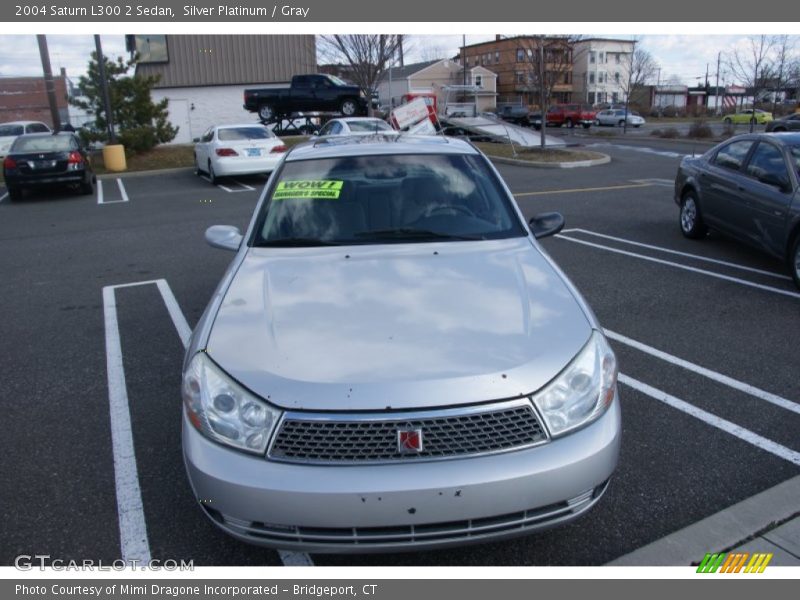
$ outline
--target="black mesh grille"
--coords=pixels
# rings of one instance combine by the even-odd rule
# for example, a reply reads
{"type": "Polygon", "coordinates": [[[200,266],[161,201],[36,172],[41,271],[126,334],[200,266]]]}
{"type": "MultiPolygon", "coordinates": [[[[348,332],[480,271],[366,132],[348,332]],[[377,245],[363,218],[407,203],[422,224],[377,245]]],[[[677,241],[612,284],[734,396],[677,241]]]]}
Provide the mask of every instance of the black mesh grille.
{"type": "Polygon", "coordinates": [[[499,409],[488,407],[485,411],[441,416],[421,417],[419,412],[409,419],[400,419],[395,416],[386,420],[359,420],[357,416],[337,417],[334,421],[314,418],[287,417],[283,422],[270,451],[270,458],[294,462],[338,463],[386,461],[409,461],[475,455],[525,447],[546,440],[545,432],[530,405],[524,404],[499,409]],[[422,430],[422,451],[413,453],[399,453],[398,448],[398,430],[422,430]]]}

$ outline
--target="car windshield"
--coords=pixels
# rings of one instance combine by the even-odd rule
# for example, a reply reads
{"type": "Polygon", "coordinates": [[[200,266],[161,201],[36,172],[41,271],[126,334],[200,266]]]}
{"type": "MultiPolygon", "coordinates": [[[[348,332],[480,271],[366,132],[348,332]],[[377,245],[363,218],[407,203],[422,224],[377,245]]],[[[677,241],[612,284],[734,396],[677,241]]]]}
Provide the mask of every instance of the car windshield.
{"type": "Polygon", "coordinates": [[[2,125],[0,128],[0,137],[14,136],[18,136],[23,134],[23,125],[2,125]]]}
{"type": "Polygon", "coordinates": [[[339,78],[333,75],[327,75],[327,78],[335,84],[335,85],[340,86],[345,86],[349,85],[346,82],[339,78]]]}
{"type": "Polygon", "coordinates": [[[385,122],[378,119],[373,120],[353,121],[348,121],[347,124],[352,132],[365,132],[388,131],[393,131],[392,127],[385,122]]]}
{"type": "Polygon", "coordinates": [[[374,244],[507,238],[526,235],[503,188],[479,155],[431,155],[426,154],[348,157],[287,162],[269,191],[270,197],[258,222],[254,246],[306,246],[340,244],[374,244]]]}
{"type": "Polygon", "coordinates": [[[67,135],[35,135],[29,137],[25,136],[17,138],[12,147],[12,151],[16,153],[25,152],[48,152],[67,151],[73,149],[71,142],[71,137],[67,135]]]}
{"type": "Polygon", "coordinates": [[[218,130],[218,140],[223,141],[258,140],[271,138],[275,135],[265,127],[251,127],[223,128],[218,130]]]}

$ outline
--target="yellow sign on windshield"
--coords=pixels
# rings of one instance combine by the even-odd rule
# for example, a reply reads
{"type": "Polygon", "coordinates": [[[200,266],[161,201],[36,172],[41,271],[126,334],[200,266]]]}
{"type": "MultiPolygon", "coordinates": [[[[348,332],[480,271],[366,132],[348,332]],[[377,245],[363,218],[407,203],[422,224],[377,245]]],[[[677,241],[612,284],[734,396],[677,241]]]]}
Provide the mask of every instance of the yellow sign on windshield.
{"type": "Polygon", "coordinates": [[[340,180],[301,180],[297,181],[283,181],[279,183],[272,197],[273,200],[292,199],[338,199],[342,190],[344,182],[340,180]]]}

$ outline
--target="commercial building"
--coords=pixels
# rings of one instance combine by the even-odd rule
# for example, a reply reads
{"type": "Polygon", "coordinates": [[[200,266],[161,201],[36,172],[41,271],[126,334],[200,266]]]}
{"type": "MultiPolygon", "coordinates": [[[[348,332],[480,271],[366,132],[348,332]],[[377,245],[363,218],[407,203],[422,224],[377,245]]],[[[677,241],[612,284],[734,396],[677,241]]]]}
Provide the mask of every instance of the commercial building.
{"type": "Polygon", "coordinates": [[[243,108],[243,92],[245,88],[287,85],[293,75],[316,72],[316,45],[314,35],[137,35],[131,36],[133,48],[139,55],[135,76],[160,76],[152,94],[154,103],[168,97],[169,121],[180,129],[173,143],[188,143],[200,136],[210,125],[241,122],[257,122],[257,117],[243,108]]]}

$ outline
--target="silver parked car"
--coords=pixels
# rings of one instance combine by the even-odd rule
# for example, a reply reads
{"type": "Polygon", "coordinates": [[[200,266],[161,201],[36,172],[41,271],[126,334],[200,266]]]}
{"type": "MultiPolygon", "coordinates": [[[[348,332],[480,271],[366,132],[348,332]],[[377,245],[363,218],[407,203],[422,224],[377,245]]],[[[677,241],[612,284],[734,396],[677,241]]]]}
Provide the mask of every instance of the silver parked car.
{"type": "Polygon", "coordinates": [[[208,243],[237,253],[191,337],[183,368],[183,447],[189,479],[201,507],[216,525],[238,539],[259,545],[316,552],[360,552],[434,548],[517,536],[573,520],[591,508],[604,493],[617,463],[621,432],[616,359],[589,307],[535,239],[558,232],[565,222],[557,212],[539,215],[526,224],[511,194],[490,162],[471,144],[450,138],[401,136],[322,139],[290,150],[267,184],[244,236],[232,226],[213,226],[205,233],[208,243]]]}
{"type": "Polygon", "coordinates": [[[595,125],[602,126],[625,126],[627,119],[627,125],[638,128],[646,122],[644,118],[640,116],[638,112],[634,111],[627,111],[624,109],[608,109],[597,112],[595,116],[595,125]]]}

